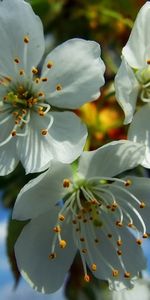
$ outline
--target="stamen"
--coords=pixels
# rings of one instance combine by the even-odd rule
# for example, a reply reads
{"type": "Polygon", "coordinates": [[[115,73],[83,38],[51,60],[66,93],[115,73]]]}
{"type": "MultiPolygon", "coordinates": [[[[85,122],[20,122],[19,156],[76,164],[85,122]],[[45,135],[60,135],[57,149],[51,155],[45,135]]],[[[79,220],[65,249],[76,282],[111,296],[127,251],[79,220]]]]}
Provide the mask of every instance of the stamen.
{"type": "Polygon", "coordinates": [[[47,66],[48,69],[51,69],[53,65],[54,65],[52,61],[48,61],[47,66]]]}
{"type": "Polygon", "coordinates": [[[25,73],[24,69],[20,69],[19,72],[20,76],[24,75],[25,73]]]}
{"type": "Polygon", "coordinates": [[[62,89],[62,86],[59,84],[56,85],[56,90],[59,91],[63,90],[62,89]]]}
{"type": "Polygon", "coordinates": [[[71,183],[70,179],[64,179],[63,182],[63,187],[65,188],[69,188],[69,187],[71,183]]]}
{"type": "Polygon", "coordinates": [[[67,245],[67,242],[64,240],[60,240],[59,243],[60,248],[64,249],[67,245]]]}
{"type": "Polygon", "coordinates": [[[56,253],[51,253],[48,257],[49,259],[53,259],[56,258],[56,253]]]}
{"type": "Polygon", "coordinates": [[[24,43],[28,44],[30,40],[29,41],[29,36],[24,36],[24,43]]]}
{"type": "Polygon", "coordinates": [[[47,129],[42,129],[41,132],[42,135],[45,136],[46,136],[48,132],[47,129]]]}
{"type": "Polygon", "coordinates": [[[95,271],[97,270],[97,266],[94,262],[91,266],[91,268],[94,272],[95,271]]]}
{"type": "Polygon", "coordinates": [[[38,69],[34,67],[32,68],[32,72],[34,75],[38,74],[38,69]]]}
{"type": "Polygon", "coordinates": [[[124,275],[125,278],[130,278],[131,276],[132,275],[128,272],[125,272],[124,275]]]}
{"type": "Polygon", "coordinates": [[[112,276],[114,277],[118,277],[119,275],[119,271],[117,269],[113,269],[112,272],[112,276]]]}
{"type": "Polygon", "coordinates": [[[14,60],[15,63],[18,64],[20,63],[20,60],[17,56],[14,60]]]}
{"type": "Polygon", "coordinates": [[[84,281],[86,282],[90,282],[90,276],[87,274],[85,274],[84,277],[84,281]]]}

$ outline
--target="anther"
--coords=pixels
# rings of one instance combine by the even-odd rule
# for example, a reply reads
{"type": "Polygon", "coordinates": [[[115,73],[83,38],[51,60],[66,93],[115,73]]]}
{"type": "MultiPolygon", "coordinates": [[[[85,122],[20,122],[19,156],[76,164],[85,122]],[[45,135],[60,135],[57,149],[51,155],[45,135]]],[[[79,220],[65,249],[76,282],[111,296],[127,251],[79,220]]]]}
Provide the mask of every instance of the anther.
{"type": "Polygon", "coordinates": [[[77,223],[77,221],[76,220],[72,220],[72,223],[76,225],[77,223]]]}
{"type": "Polygon", "coordinates": [[[85,240],[82,236],[80,239],[81,242],[84,242],[85,240]]]}
{"type": "Polygon", "coordinates": [[[41,79],[42,82],[47,82],[48,80],[48,78],[46,77],[44,77],[42,78],[41,79]]]}
{"type": "Polygon", "coordinates": [[[29,42],[30,41],[28,36],[24,36],[24,43],[28,44],[29,42]]]}
{"type": "Polygon", "coordinates": [[[149,66],[150,63],[150,59],[149,59],[146,61],[149,66]]]}
{"type": "Polygon", "coordinates": [[[38,69],[34,67],[32,69],[32,73],[36,75],[37,73],[38,75],[38,69]]]}
{"type": "Polygon", "coordinates": [[[70,183],[70,179],[64,179],[63,182],[63,187],[65,188],[69,188],[71,181],[70,183]]]}
{"type": "Polygon", "coordinates": [[[64,215],[59,215],[59,217],[58,217],[60,221],[64,221],[65,219],[64,215]]]}
{"type": "Polygon", "coordinates": [[[50,259],[55,259],[56,257],[56,253],[52,253],[47,257],[50,259]]]}
{"type": "Polygon", "coordinates": [[[24,114],[24,116],[27,112],[27,110],[23,109],[22,110],[22,114],[24,114]]]}
{"type": "Polygon", "coordinates": [[[20,76],[21,76],[25,74],[25,72],[22,68],[19,72],[20,76]]]}
{"type": "Polygon", "coordinates": [[[132,183],[130,179],[127,179],[124,184],[126,187],[130,186],[132,183]]]}
{"type": "Polygon", "coordinates": [[[62,89],[62,86],[59,84],[56,85],[56,90],[59,91],[63,90],[62,89]]]}
{"type": "Polygon", "coordinates": [[[143,238],[148,238],[148,234],[146,233],[144,233],[143,236],[143,238]]]}
{"type": "Polygon", "coordinates": [[[87,253],[87,249],[85,248],[84,248],[81,250],[83,254],[86,254],[87,253]]]}
{"type": "Polygon", "coordinates": [[[119,275],[119,271],[117,269],[113,269],[115,270],[112,270],[112,273],[113,277],[117,277],[119,275]]]}
{"type": "Polygon", "coordinates": [[[120,221],[116,221],[116,226],[121,227],[123,227],[123,223],[120,221]]]}
{"type": "Polygon", "coordinates": [[[53,230],[53,231],[57,233],[61,232],[61,229],[59,225],[58,225],[54,227],[53,230]]]}
{"type": "Polygon", "coordinates": [[[95,271],[97,270],[97,266],[94,262],[91,266],[91,268],[94,272],[95,271]]]}
{"type": "Polygon", "coordinates": [[[130,278],[131,275],[130,272],[125,272],[124,275],[125,278],[130,278]]]}
{"type": "Polygon", "coordinates": [[[93,241],[95,241],[95,243],[99,243],[99,240],[97,238],[93,241]]]}
{"type": "Polygon", "coordinates": [[[20,63],[19,57],[18,59],[17,56],[14,60],[15,63],[18,64],[20,63]]]}
{"type": "Polygon", "coordinates": [[[44,97],[45,96],[44,92],[39,92],[38,95],[40,97],[44,97]]]}
{"type": "Polygon", "coordinates": [[[48,61],[47,66],[48,69],[52,68],[53,64],[53,62],[52,61],[48,61]]]}
{"type": "Polygon", "coordinates": [[[67,245],[67,242],[64,240],[60,240],[59,243],[60,248],[64,249],[67,245]]]}
{"type": "Polygon", "coordinates": [[[86,274],[85,273],[84,280],[86,282],[90,282],[90,276],[86,274]]]}
{"type": "Polygon", "coordinates": [[[37,84],[40,82],[40,78],[36,78],[35,81],[36,85],[37,84]]]}
{"type": "Polygon", "coordinates": [[[92,199],[91,202],[91,204],[96,205],[98,204],[98,201],[96,199],[92,199]]]}
{"type": "Polygon", "coordinates": [[[118,246],[122,246],[122,240],[118,239],[120,240],[117,240],[117,244],[118,246]]]}
{"type": "Polygon", "coordinates": [[[133,223],[128,223],[128,227],[132,228],[133,227],[133,223]]]}
{"type": "Polygon", "coordinates": [[[140,208],[145,208],[145,206],[146,206],[144,202],[142,201],[140,204],[140,208]]]}
{"type": "Polygon", "coordinates": [[[117,250],[117,253],[120,257],[122,255],[122,251],[121,250],[117,250]]]}
{"type": "Polygon", "coordinates": [[[108,238],[112,238],[112,234],[108,233],[107,237],[108,235],[108,238]]]}
{"type": "Polygon", "coordinates": [[[11,133],[12,137],[15,137],[16,135],[16,130],[13,130],[11,133]]]}
{"type": "Polygon", "coordinates": [[[49,130],[43,129],[42,128],[41,133],[43,136],[47,135],[48,131],[49,130]]]}
{"type": "Polygon", "coordinates": [[[139,246],[140,245],[142,244],[142,240],[138,239],[137,238],[136,242],[139,246]]]}

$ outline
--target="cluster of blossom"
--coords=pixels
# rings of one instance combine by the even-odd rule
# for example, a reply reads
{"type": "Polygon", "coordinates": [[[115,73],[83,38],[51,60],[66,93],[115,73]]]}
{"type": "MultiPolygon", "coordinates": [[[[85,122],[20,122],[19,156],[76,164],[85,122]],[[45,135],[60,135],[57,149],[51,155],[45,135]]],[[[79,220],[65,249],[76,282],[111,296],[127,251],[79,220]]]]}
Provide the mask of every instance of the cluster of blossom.
{"type": "Polygon", "coordinates": [[[0,141],[0,175],[6,175],[14,170],[20,160],[27,173],[45,171],[23,187],[17,198],[13,211],[13,219],[29,221],[22,231],[15,245],[15,251],[18,267],[22,275],[33,288],[39,292],[48,293],[54,292],[61,286],[78,250],[83,268],[83,277],[86,282],[90,281],[89,270],[97,278],[107,280],[111,289],[119,289],[125,287],[131,287],[141,271],[146,268],[146,262],[141,245],[145,238],[149,238],[150,228],[149,218],[150,214],[150,179],[146,178],[133,176],[129,178],[119,175],[139,165],[150,168],[150,128],[149,124],[150,98],[150,37],[148,33],[150,20],[150,3],[146,2],[139,13],[128,41],[122,52],[122,62],[115,80],[116,96],[125,113],[125,123],[132,122],[129,128],[128,140],[113,141],[93,151],[83,151],[87,135],[86,127],[72,110],[87,102],[95,100],[100,96],[100,89],[104,84],[105,65],[100,56],[100,47],[98,43],[81,39],[71,39],[56,48],[46,57],[41,71],[37,67],[44,53],[44,38],[42,25],[29,4],[23,0],[2,0],[0,4],[0,35],[1,39],[0,56],[0,126],[1,130],[0,141]],[[141,106],[135,114],[137,97],[142,100],[141,106]],[[79,158],[76,170],[72,170],[72,162],[79,158]],[[142,106],[143,102],[148,103],[142,106]]]}

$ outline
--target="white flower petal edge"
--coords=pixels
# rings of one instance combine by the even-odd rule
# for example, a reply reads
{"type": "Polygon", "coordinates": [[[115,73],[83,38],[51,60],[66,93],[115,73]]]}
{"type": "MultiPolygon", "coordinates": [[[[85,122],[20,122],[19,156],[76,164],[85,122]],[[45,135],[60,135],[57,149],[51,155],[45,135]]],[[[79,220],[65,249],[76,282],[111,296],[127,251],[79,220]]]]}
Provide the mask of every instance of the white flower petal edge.
{"type": "Polygon", "coordinates": [[[133,116],[136,106],[137,97],[139,92],[140,86],[138,82],[132,69],[125,60],[126,59],[123,59],[119,69],[115,78],[115,85],[116,97],[118,102],[122,108],[124,112],[125,115],[124,124],[129,124],[132,120],[133,116]]]}
{"type": "Polygon", "coordinates": [[[143,161],[141,162],[142,166],[147,167],[145,168],[150,168],[150,124],[149,120],[150,112],[150,104],[146,104],[135,114],[132,122],[130,125],[128,133],[128,139],[138,143],[141,143],[141,145],[145,145],[145,155],[143,161]]]}
{"type": "Polygon", "coordinates": [[[132,30],[128,41],[126,45],[123,49],[122,53],[129,65],[133,68],[138,69],[146,67],[147,63],[148,62],[146,61],[150,59],[150,37],[149,33],[150,21],[150,3],[148,0],[142,7],[139,12],[138,14],[132,30]]]}
{"type": "Polygon", "coordinates": [[[100,95],[100,88],[104,83],[104,76],[105,66],[101,58],[100,59],[101,52],[99,44],[93,41],[88,41],[81,39],[70,39],[54,49],[47,57],[45,61],[42,73],[42,77],[47,77],[47,82],[44,90],[46,94],[47,101],[52,105],[56,107],[73,109],[79,107],[86,102],[92,101],[97,99],[100,95]],[[50,70],[46,67],[51,63],[51,68],[50,70]]]}
{"type": "Polygon", "coordinates": [[[20,236],[15,245],[15,251],[17,258],[17,263],[23,277],[28,281],[32,288],[42,293],[51,293],[56,291],[63,283],[66,274],[73,261],[76,251],[72,237],[72,227],[69,225],[63,228],[63,239],[71,241],[69,242],[64,252],[58,245],[56,246],[57,256],[57,266],[55,260],[50,258],[52,244],[54,243],[53,238],[53,228],[57,218],[58,210],[56,207],[45,214],[33,219],[23,230],[20,236]]]}
{"type": "Polygon", "coordinates": [[[51,168],[34,179],[30,181],[23,188],[20,192],[17,198],[13,211],[13,216],[12,214],[13,219],[24,220],[34,218],[45,212],[45,213],[54,206],[57,202],[62,200],[63,197],[66,192],[63,185],[63,179],[72,177],[72,170],[70,165],[66,165],[56,161],[51,162],[51,168]],[[37,197],[34,196],[37,194],[37,197]]]}
{"type": "Polygon", "coordinates": [[[111,295],[109,293],[110,298],[108,299],[113,300],[132,300],[130,299],[135,300],[141,299],[144,300],[149,300],[150,290],[150,283],[149,279],[140,279],[136,281],[135,286],[134,288],[129,290],[125,290],[125,289],[119,292],[113,291],[111,295]]]}
{"type": "Polygon", "coordinates": [[[112,177],[121,173],[128,169],[132,169],[143,161],[145,151],[145,147],[141,144],[132,142],[132,141],[121,140],[119,141],[114,141],[105,145],[98,149],[93,151],[87,152],[89,151],[84,151],[81,155],[79,163],[79,174],[87,178],[90,178],[98,176],[107,177],[112,177]]]}

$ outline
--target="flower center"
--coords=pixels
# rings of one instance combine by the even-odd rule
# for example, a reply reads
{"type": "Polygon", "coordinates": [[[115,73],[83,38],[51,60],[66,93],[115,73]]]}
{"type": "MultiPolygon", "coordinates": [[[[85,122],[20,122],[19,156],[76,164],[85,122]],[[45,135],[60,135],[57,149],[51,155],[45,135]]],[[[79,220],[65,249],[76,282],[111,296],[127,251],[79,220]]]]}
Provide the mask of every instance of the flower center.
{"type": "MultiPolygon", "coordinates": [[[[121,247],[124,242],[124,234],[121,233],[121,229],[126,227],[134,231],[135,243],[137,246],[141,245],[143,238],[147,238],[146,227],[139,211],[145,207],[144,202],[136,198],[129,190],[129,189],[132,184],[131,180],[126,180],[114,178],[100,178],[96,177],[86,181],[84,180],[77,181],[73,183],[68,179],[64,180],[63,185],[65,189],[69,189],[69,191],[64,198],[62,207],[59,212],[57,220],[53,230],[55,232],[51,248],[51,253],[48,258],[53,259],[57,257],[57,245],[62,249],[66,248],[69,241],[63,238],[63,226],[72,226],[74,244],[80,253],[84,272],[84,280],[89,282],[90,278],[87,271],[87,263],[92,272],[97,272],[97,259],[99,258],[110,272],[109,277],[118,277],[121,272],[123,272],[126,279],[131,277],[130,270],[127,270],[122,257],[122,251],[121,247]],[[103,245],[105,246],[105,242],[110,244],[115,256],[117,253],[120,269],[118,270],[114,264],[113,259],[108,261],[103,250],[103,245]],[[101,249],[101,242],[103,244],[101,249]]],[[[129,235],[133,235],[128,231],[129,235]]]]}
{"type": "Polygon", "coordinates": [[[141,100],[144,102],[150,102],[150,66],[148,65],[149,66],[141,70],[137,70],[135,73],[135,75],[140,84],[141,88],[140,97],[141,95],[141,100]]]}

